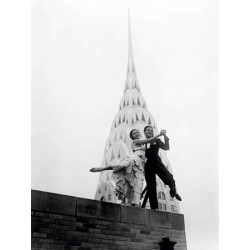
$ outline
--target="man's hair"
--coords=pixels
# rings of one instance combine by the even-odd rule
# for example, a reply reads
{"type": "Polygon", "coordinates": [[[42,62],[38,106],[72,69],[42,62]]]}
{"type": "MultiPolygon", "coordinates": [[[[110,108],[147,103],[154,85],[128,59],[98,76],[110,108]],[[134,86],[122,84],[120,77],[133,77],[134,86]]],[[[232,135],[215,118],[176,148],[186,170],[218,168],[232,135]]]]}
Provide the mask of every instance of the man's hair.
{"type": "Polygon", "coordinates": [[[133,129],[131,130],[129,135],[132,140],[134,139],[132,135],[133,131],[137,130],[138,129],[133,129]]]}
{"type": "Polygon", "coordinates": [[[153,130],[153,127],[149,125],[147,125],[144,129],[144,133],[148,127],[152,128],[153,130]]]}

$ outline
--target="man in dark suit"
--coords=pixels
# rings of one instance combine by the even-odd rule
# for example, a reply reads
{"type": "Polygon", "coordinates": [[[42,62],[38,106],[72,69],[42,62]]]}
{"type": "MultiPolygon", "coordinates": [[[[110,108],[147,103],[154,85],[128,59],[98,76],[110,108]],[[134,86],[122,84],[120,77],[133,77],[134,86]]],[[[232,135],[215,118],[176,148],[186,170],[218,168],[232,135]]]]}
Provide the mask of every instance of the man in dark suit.
{"type": "MultiPolygon", "coordinates": [[[[145,164],[145,177],[147,185],[147,193],[145,199],[149,198],[150,205],[151,209],[158,209],[158,205],[156,185],[156,173],[163,182],[170,187],[170,193],[171,197],[175,197],[177,200],[181,201],[181,197],[176,191],[175,181],[172,174],[170,173],[162,162],[158,154],[160,148],[164,150],[169,150],[169,139],[166,135],[166,130],[163,134],[164,139],[164,143],[159,139],[153,142],[146,145],[146,156],[147,160],[145,164]]],[[[153,137],[153,128],[150,126],[146,126],[144,129],[144,134],[147,139],[153,137]]],[[[146,205],[144,200],[143,204],[146,205]]]]}

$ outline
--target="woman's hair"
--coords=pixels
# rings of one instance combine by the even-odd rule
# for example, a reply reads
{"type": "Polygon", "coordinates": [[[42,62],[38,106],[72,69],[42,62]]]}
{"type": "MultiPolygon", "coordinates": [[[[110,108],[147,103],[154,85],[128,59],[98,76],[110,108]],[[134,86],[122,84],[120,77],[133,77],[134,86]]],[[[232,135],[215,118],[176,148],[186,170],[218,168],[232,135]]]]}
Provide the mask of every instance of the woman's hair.
{"type": "Polygon", "coordinates": [[[133,129],[131,130],[129,135],[132,140],[134,139],[132,134],[133,132],[134,131],[138,129],[133,129]]]}

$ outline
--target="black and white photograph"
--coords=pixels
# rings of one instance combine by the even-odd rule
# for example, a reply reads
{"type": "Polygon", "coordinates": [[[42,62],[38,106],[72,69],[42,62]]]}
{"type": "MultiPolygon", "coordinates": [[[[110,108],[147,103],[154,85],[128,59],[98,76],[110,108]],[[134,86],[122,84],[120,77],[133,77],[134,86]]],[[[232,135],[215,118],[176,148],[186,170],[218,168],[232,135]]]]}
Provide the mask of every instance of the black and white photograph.
{"type": "Polygon", "coordinates": [[[69,0],[32,0],[31,5],[31,199],[32,220],[31,249],[140,249],[217,250],[219,229],[219,196],[218,135],[219,121],[218,98],[218,4],[217,0],[159,1],[69,0]]]}

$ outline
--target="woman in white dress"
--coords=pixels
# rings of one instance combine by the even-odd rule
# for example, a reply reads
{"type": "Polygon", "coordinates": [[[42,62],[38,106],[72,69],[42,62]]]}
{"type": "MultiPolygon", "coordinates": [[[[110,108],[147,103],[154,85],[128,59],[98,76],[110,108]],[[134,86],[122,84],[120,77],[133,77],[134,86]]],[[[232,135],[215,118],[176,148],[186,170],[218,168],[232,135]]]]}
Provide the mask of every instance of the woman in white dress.
{"type": "Polygon", "coordinates": [[[118,199],[122,201],[122,204],[130,205],[135,206],[139,206],[140,202],[140,199],[143,187],[144,177],[145,152],[145,144],[149,143],[155,140],[165,132],[162,129],[161,133],[149,139],[140,139],[140,133],[138,129],[133,129],[130,133],[130,137],[133,141],[132,142],[132,153],[124,159],[111,163],[111,165],[103,168],[93,168],[89,170],[92,172],[99,172],[109,170],[113,170],[115,183],[116,183],[116,192],[118,199]]]}

